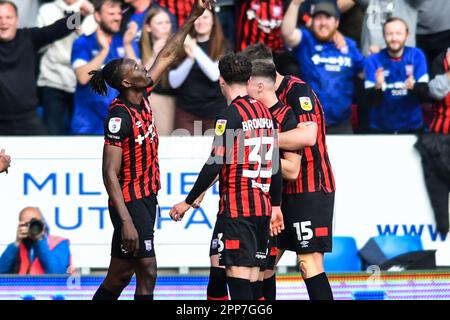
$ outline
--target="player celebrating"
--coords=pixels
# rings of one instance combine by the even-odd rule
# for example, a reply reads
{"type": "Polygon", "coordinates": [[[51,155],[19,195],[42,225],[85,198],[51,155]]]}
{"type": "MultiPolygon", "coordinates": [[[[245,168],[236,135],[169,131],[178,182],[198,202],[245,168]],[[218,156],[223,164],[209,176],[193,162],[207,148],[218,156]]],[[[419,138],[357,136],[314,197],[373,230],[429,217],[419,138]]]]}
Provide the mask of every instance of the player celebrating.
{"type": "Polygon", "coordinates": [[[135,272],[137,281],[135,295],[135,300],[153,300],[153,292],[156,280],[157,269],[153,239],[153,231],[157,205],[156,195],[160,187],[158,156],[158,136],[154,126],[152,112],[147,98],[162,73],[175,61],[187,35],[193,27],[194,22],[207,8],[211,9],[211,0],[198,0],[192,10],[191,14],[177,32],[166,44],[149,70],[132,59],[117,59],[110,62],[101,70],[91,71],[91,85],[94,92],[104,95],[107,91],[107,85],[119,91],[119,95],[111,104],[105,124],[105,143],[103,153],[103,180],[109,196],[109,209],[114,229],[111,253],[111,261],[106,278],[93,297],[94,300],[116,300],[135,272]]]}
{"type": "MultiPolygon", "coordinates": [[[[252,75],[248,83],[247,87],[249,95],[269,107],[271,113],[278,125],[279,132],[285,132],[296,128],[297,124],[297,120],[291,107],[283,105],[279,100],[276,94],[275,88],[276,76],[277,72],[274,64],[267,60],[254,60],[252,63],[252,75]]],[[[264,270],[273,270],[275,265],[277,253],[277,236],[270,237],[269,248],[269,255],[266,266],[262,268],[259,276],[258,283],[254,285],[254,292],[260,300],[264,299],[271,300],[275,300],[275,295],[264,295],[264,286],[263,282],[265,273],[264,270]]],[[[301,154],[300,152],[289,152],[280,150],[280,156],[283,180],[296,180],[299,174],[301,154]]]]}
{"type": "Polygon", "coordinates": [[[248,96],[246,85],[250,77],[252,67],[250,61],[241,55],[229,53],[219,61],[220,79],[220,86],[229,106],[216,122],[213,149],[210,157],[202,169],[194,186],[185,201],[174,206],[170,212],[170,217],[178,222],[194,202],[211,184],[219,174],[220,205],[215,230],[216,228],[220,264],[225,266],[228,284],[232,300],[254,300],[251,283],[257,281],[260,267],[266,262],[270,226],[276,234],[282,227],[282,220],[280,216],[281,172],[279,168],[279,161],[276,134],[276,125],[269,111],[264,105],[248,96]],[[272,226],[269,225],[271,213],[274,217],[272,226]]]}
{"type": "MultiPolygon", "coordinates": [[[[313,91],[301,80],[293,76],[283,76],[277,73],[275,88],[280,101],[286,105],[291,107],[297,117],[299,124],[297,128],[280,134],[280,149],[294,151],[302,149],[302,155],[300,171],[297,179],[291,182],[286,181],[283,187],[282,211],[284,219],[285,231],[278,236],[278,246],[277,263],[286,249],[296,252],[301,273],[306,285],[311,300],[322,300],[333,299],[331,288],[323,266],[323,257],[325,252],[330,252],[332,248],[332,228],[335,187],[333,174],[328,155],[325,136],[325,122],[321,105],[313,91]]],[[[251,60],[262,59],[271,62],[273,57],[269,49],[260,43],[247,48],[243,53],[251,60]]],[[[265,277],[265,297],[275,298],[275,270],[267,270],[265,277]]]]}

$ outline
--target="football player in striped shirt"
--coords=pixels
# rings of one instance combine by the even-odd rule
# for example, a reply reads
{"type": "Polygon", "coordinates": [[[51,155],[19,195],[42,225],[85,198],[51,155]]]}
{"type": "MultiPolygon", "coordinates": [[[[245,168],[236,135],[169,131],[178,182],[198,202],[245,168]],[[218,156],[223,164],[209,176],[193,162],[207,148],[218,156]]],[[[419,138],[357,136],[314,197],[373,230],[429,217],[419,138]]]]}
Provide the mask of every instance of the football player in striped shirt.
{"type": "Polygon", "coordinates": [[[151,108],[147,99],[153,88],[167,68],[176,60],[186,37],[192,28],[196,19],[201,16],[206,8],[211,9],[211,0],[197,0],[190,15],[174,36],[170,38],[149,69],[131,59],[113,59],[100,70],[91,71],[91,86],[94,92],[103,95],[107,94],[107,85],[119,91],[119,96],[112,101],[105,124],[105,141],[103,153],[103,179],[109,198],[109,210],[114,229],[112,244],[110,265],[105,279],[93,297],[94,300],[116,300],[130,281],[132,276],[136,273],[136,283],[135,300],[153,300],[153,293],[156,280],[157,269],[153,238],[153,233],[157,201],[156,196],[160,187],[158,153],[158,137],[155,127],[151,108]]]}
{"type": "MultiPolygon", "coordinates": [[[[250,95],[268,107],[277,124],[280,133],[295,129],[298,123],[294,113],[291,107],[284,105],[278,98],[275,90],[276,76],[277,74],[275,64],[267,60],[258,59],[252,61],[252,75],[248,83],[247,88],[250,95]]],[[[269,256],[267,260],[267,264],[261,270],[258,283],[254,285],[255,289],[254,294],[261,300],[275,300],[275,294],[269,295],[270,290],[264,290],[264,280],[265,274],[272,276],[271,271],[275,268],[277,253],[277,236],[271,236],[269,244],[269,256]]],[[[298,177],[300,169],[301,151],[293,152],[285,151],[280,149],[280,156],[283,180],[288,181],[295,181],[298,177]]]]}
{"type": "MultiPolygon", "coordinates": [[[[294,181],[285,181],[283,188],[282,208],[285,229],[277,238],[278,245],[277,263],[282,256],[285,250],[296,252],[299,266],[311,300],[320,300],[333,299],[331,288],[323,267],[323,257],[325,252],[330,252],[332,248],[332,229],[335,187],[334,178],[328,155],[325,134],[325,120],[320,102],[309,86],[299,79],[293,76],[283,76],[277,73],[275,86],[277,95],[281,102],[291,107],[296,116],[298,124],[296,129],[280,133],[280,149],[294,151],[301,150],[302,156],[298,178],[294,181]]],[[[261,59],[272,62],[272,55],[270,49],[262,44],[257,44],[247,48],[243,53],[252,60],[261,59]]],[[[275,294],[275,269],[266,271],[265,279],[265,297],[274,298],[275,294]]]]}
{"type": "Polygon", "coordinates": [[[216,121],[212,153],[201,171],[197,180],[185,201],[174,206],[170,212],[171,219],[179,221],[197,198],[211,185],[218,174],[220,195],[219,210],[214,232],[217,244],[219,264],[225,266],[227,282],[232,300],[255,300],[251,283],[256,283],[260,268],[266,264],[269,235],[270,231],[277,233],[282,229],[282,217],[280,209],[281,177],[277,143],[276,125],[268,108],[248,95],[246,85],[251,75],[252,67],[251,62],[242,55],[229,53],[219,61],[220,85],[229,105],[216,121]]]}

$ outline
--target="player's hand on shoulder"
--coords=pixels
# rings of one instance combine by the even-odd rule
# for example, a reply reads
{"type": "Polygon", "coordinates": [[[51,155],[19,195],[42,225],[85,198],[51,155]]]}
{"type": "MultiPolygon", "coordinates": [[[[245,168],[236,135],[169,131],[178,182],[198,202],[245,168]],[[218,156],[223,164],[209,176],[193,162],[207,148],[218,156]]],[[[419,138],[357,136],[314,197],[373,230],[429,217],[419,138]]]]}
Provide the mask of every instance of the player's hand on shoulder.
{"type": "Polygon", "coordinates": [[[170,211],[169,214],[172,220],[177,221],[181,221],[185,213],[185,212],[189,210],[191,206],[184,201],[173,206],[170,211]]]}

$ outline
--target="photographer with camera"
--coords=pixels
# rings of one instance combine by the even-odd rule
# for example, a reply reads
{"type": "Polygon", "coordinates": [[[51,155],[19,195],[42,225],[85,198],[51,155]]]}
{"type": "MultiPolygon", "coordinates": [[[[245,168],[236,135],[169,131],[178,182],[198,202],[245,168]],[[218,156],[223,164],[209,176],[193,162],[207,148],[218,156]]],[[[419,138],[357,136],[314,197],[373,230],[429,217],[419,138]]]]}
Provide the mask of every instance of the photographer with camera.
{"type": "Polygon", "coordinates": [[[19,215],[19,222],[17,230],[16,241],[10,244],[3,253],[0,258],[0,273],[13,273],[25,275],[60,274],[70,273],[71,267],[71,258],[68,239],[51,235],[40,210],[36,207],[27,207],[22,209],[19,215]]]}

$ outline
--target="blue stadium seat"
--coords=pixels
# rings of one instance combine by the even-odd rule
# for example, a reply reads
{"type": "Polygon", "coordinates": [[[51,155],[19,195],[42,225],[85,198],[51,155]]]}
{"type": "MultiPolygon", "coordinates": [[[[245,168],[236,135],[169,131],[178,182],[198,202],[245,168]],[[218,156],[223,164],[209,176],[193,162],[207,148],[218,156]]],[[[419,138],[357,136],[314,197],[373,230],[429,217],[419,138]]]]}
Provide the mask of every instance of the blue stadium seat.
{"type": "Polygon", "coordinates": [[[423,247],[420,236],[413,236],[409,235],[401,236],[394,236],[390,235],[388,236],[378,236],[372,238],[378,245],[381,250],[384,254],[387,259],[390,259],[402,254],[415,251],[419,251],[423,250],[423,247]]]}
{"type": "Polygon", "coordinates": [[[361,260],[358,254],[358,251],[355,239],[352,237],[333,237],[333,251],[330,253],[325,253],[324,260],[324,267],[326,272],[350,272],[361,271],[361,260]]]}

